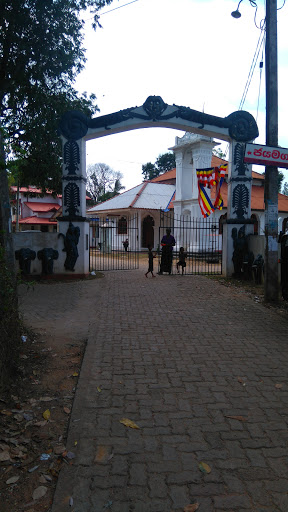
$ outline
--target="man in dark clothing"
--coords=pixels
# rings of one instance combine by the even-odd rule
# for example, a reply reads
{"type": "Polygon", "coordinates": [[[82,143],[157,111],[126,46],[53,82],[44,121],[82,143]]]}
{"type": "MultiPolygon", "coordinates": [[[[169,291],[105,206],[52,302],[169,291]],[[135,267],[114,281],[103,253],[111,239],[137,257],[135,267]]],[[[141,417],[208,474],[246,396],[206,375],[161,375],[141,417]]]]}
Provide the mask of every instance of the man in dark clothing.
{"type": "Polygon", "coordinates": [[[173,255],[173,248],[175,245],[175,240],[173,236],[170,229],[166,229],[166,235],[164,235],[161,241],[162,251],[160,267],[160,275],[164,272],[169,272],[167,273],[171,274],[173,255]]]}

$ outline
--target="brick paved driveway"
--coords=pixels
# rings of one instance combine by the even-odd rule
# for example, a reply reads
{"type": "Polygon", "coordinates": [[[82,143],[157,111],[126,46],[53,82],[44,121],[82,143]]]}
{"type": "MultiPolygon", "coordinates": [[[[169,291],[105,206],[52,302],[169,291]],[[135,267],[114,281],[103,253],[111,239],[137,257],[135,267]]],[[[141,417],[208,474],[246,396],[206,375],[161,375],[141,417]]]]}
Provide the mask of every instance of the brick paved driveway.
{"type": "Polygon", "coordinates": [[[94,305],[87,296],[87,318],[92,326],[76,394],[69,430],[68,447],[76,456],[71,466],[64,466],[58,482],[52,512],[74,511],[79,512],[180,512],[189,504],[199,502],[199,512],[243,511],[288,512],[288,417],[287,340],[288,318],[258,304],[243,293],[201,276],[161,276],[145,279],[142,270],[106,273],[105,279],[95,281],[101,295],[101,307],[94,305]],[[130,429],[119,422],[123,417],[134,421],[141,429],[130,429]],[[212,468],[209,474],[200,471],[199,462],[204,462],[212,468]]]}

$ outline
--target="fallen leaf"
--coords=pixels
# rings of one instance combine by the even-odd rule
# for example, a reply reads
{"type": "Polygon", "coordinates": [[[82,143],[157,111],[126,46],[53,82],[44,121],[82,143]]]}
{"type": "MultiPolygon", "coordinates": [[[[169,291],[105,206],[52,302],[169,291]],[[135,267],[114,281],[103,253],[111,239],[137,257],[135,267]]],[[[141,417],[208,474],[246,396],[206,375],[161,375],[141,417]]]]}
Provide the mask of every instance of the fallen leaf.
{"type": "Polygon", "coordinates": [[[233,419],[240,421],[244,421],[243,422],[247,421],[247,418],[243,417],[244,416],[230,415],[225,415],[226,418],[233,419]]]}
{"type": "Polygon", "coordinates": [[[44,477],[46,481],[51,482],[53,481],[51,480],[53,480],[51,476],[46,474],[41,475],[44,477]]]}
{"type": "Polygon", "coordinates": [[[39,486],[38,489],[37,487],[33,493],[33,500],[37,500],[41,498],[45,495],[47,491],[47,487],[43,486],[39,486]]]}
{"type": "Polygon", "coordinates": [[[34,425],[37,426],[41,427],[47,425],[47,420],[43,420],[41,421],[35,422],[34,425]]]}
{"type": "Polygon", "coordinates": [[[71,409],[70,409],[67,407],[63,407],[63,409],[66,414],[70,414],[71,413],[71,409]]]}
{"type": "Polygon", "coordinates": [[[200,462],[198,466],[201,472],[208,474],[211,472],[211,469],[209,465],[204,462],[200,462]]]}
{"type": "Polygon", "coordinates": [[[281,384],[279,383],[277,384],[275,384],[275,388],[277,389],[281,389],[283,386],[282,382],[281,384]]]}
{"type": "Polygon", "coordinates": [[[106,458],[107,460],[108,452],[108,447],[104,446],[98,446],[95,458],[95,462],[103,462],[106,458]]]}
{"type": "Polygon", "coordinates": [[[5,452],[1,452],[0,455],[0,462],[3,462],[11,460],[10,457],[10,455],[8,451],[3,451],[5,452]]]}
{"type": "Polygon", "coordinates": [[[60,455],[64,453],[66,449],[64,445],[59,445],[54,447],[54,451],[55,455],[60,455]]]}
{"type": "Polygon", "coordinates": [[[135,429],[140,429],[140,427],[135,423],[129,419],[125,418],[122,418],[120,421],[120,423],[130,428],[135,429]]]}
{"type": "Polygon", "coordinates": [[[51,414],[49,409],[47,409],[47,411],[46,409],[42,415],[45,420],[48,420],[49,419],[51,414]]]}
{"type": "Polygon", "coordinates": [[[97,389],[98,392],[100,393],[102,391],[100,386],[98,386],[97,389]]]}
{"type": "Polygon", "coordinates": [[[199,507],[199,503],[194,503],[196,504],[191,504],[184,507],[184,512],[193,512],[197,511],[199,507]]]}
{"type": "Polygon", "coordinates": [[[0,413],[7,416],[11,416],[12,414],[12,412],[10,411],[5,410],[1,410],[0,413]]]}
{"type": "Polygon", "coordinates": [[[79,375],[78,372],[74,372],[72,375],[73,377],[77,377],[79,375]]]}
{"type": "Polygon", "coordinates": [[[31,473],[38,469],[40,467],[37,465],[33,467],[27,470],[29,471],[27,472],[31,473]]]}
{"type": "Polygon", "coordinates": [[[6,481],[7,486],[8,485],[13,484],[17,482],[19,480],[20,476],[14,476],[10,478],[6,481]]]}

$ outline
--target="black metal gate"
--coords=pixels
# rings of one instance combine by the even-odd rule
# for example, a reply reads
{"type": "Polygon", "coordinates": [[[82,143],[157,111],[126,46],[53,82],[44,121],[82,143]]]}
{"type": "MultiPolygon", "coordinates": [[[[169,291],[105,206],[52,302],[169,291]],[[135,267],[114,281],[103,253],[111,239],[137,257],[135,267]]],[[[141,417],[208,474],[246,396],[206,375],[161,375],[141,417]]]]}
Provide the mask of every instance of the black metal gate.
{"type": "MultiPolygon", "coordinates": [[[[173,212],[160,212],[159,240],[161,241],[167,229],[171,229],[171,233],[174,237],[176,242],[173,252],[173,260],[171,273],[176,273],[179,256],[180,247],[183,247],[184,251],[187,255],[185,262],[184,274],[208,274],[213,275],[222,274],[222,234],[219,229],[220,228],[219,221],[211,217],[205,218],[192,218],[188,215],[185,215],[177,217],[173,212]]],[[[160,270],[161,252],[160,250],[159,261],[159,268],[160,270]]],[[[182,273],[181,265],[178,272],[182,273]]]]}
{"type": "Polygon", "coordinates": [[[138,215],[134,213],[133,217],[127,216],[101,216],[90,219],[90,237],[89,267],[90,271],[123,270],[130,270],[139,268],[139,252],[138,229],[138,215]]]}

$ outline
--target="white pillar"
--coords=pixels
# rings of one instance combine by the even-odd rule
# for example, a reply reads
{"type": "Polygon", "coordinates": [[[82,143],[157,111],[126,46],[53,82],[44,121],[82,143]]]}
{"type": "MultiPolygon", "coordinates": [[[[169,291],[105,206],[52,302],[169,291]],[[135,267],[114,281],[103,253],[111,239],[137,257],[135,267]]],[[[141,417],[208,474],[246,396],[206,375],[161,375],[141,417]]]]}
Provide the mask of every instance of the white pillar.
{"type": "Polygon", "coordinates": [[[202,135],[194,134],[187,132],[182,138],[176,137],[175,146],[171,148],[174,152],[176,161],[176,191],[174,205],[175,215],[181,216],[184,211],[190,211],[192,217],[196,218],[201,216],[198,200],[198,186],[197,182],[196,169],[201,168],[207,168],[211,167],[212,149],[216,144],[212,138],[202,135]]]}

